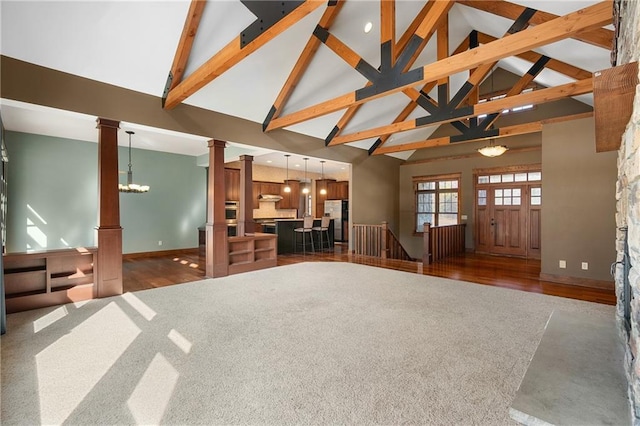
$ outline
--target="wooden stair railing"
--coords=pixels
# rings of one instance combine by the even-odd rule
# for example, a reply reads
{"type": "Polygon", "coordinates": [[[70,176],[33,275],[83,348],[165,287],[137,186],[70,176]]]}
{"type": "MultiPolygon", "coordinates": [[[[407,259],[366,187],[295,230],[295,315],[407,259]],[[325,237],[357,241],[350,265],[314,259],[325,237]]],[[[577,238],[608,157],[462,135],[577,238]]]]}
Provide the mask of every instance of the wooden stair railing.
{"type": "Polygon", "coordinates": [[[367,256],[378,257],[385,259],[394,259],[414,261],[401,244],[397,238],[389,228],[387,222],[383,222],[379,225],[353,224],[354,254],[367,256]]]}
{"type": "Polygon", "coordinates": [[[464,253],[465,249],[465,230],[466,224],[460,224],[431,227],[430,223],[425,223],[423,235],[423,264],[427,265],[452,255],[464,253]]]}
{"type": "MultiPolygon", "coordinates": [[[[387,257],[391,259],[396,259],[410,261],[414,261],[416,260],[409,255],[393,232],[387,227],[387,233],[386,246],[388,252],[387,257]]],[[[383,222],[383,227],[386,227],[386,222],[383,222]]]]}

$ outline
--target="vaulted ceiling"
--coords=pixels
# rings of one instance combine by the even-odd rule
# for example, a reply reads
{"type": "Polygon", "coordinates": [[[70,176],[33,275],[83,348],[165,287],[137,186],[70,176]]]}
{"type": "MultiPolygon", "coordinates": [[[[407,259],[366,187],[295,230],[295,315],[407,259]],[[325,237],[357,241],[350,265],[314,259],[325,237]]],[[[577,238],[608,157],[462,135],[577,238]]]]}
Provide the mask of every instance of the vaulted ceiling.
{"type": "Polygon", "coordinates": [[[414,150],[453,143],[539,131],[540,123],[533,122],[502,129],[495,123],[504,109],[530,104],[540,104],[570,97],[591,105],[592,73],[609,67],[613,36],[611,1],[597,1],[473,0],[445,1],[387,0],[283,1],[197,0],[168,2],[38,2],[2,2],[2,54],[41,65],[165,98],[160,108],[172,108],[185,103],[262,123],[265,131],[276,134],[282,128],[325,139],[328,145],[347,144],[368,150],[372,154],[392,154],[406,159],[414,150]],[[498,66],[520,77],[504,99],[479,103],[479,86],[498,66]],[[448,122],[456,129],[455,135],[430,139],[436,127],[448,122]],[[520,93],[535,82],[539,90],[520,93]],[[362,30],[367,22],[373,23],[370,33],[362,30]]]}

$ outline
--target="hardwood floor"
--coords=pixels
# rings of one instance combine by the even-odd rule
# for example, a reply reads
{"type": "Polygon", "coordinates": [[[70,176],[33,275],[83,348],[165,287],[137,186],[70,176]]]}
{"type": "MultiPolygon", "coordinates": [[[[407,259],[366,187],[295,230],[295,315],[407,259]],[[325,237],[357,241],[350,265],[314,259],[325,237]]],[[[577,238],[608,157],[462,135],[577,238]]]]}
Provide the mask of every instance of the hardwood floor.
{"type": "MultiPolygon", "coordinates": [[[[614,291],[559,284],[543,281],[538,278],[540,273],[540,261],[475,254],[466,254],[450,258],[424,268],[421,263],[395,260],[386,260],[353,255],[347,252],[346,246],[337,245],[334,252],[282,255],[278,257],[278,266],[310,261],[331,262],[348,262],[386,268],[408,272],[442,277],[482,284],[594,302],[613,305],[617,302],[614,291]]],[[[195,250],[156,257],[127,258],[123,261],[124,291],[135,291],[198,280],[204,278],[204,267],[205,259],[195,250]]]]}

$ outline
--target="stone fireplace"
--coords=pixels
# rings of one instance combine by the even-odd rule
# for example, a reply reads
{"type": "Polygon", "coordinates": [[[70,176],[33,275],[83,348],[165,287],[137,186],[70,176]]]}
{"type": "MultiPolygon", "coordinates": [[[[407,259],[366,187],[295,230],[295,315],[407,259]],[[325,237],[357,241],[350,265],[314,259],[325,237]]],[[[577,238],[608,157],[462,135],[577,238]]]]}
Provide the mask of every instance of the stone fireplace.
{"type": "MultiPolygon", "coordinates": [[[[618,176],[616,196],[617,202],[616,222],[618,227],[617,240],[617,262],[615,268],[616,293],[618,302],[616,314],[619,331],[626,348],[625,367],[629,385],[628,390],[635,424],[640,423],[640,326],[640,86],[637,85],[632,116],[623,135],[618,155],[618,176]]],[[[618,15],[616,65],[623,65],[640,60],[640,2],[636,0],[615,0],[615,7],[618,15]]]]}

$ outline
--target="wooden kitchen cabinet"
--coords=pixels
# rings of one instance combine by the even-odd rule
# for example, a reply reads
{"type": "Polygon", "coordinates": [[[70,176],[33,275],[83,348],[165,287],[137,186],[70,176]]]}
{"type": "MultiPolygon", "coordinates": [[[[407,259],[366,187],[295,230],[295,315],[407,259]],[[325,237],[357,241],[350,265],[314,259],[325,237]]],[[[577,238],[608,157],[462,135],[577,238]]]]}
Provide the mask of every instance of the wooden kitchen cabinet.
{"type": "Polygon", "coordinates": [[[290,180],[285,182],[281,187],[281,191],[280,195],[284,198],[280,201],[279,208],[284,209],[299,209],[300,193],[300,182],[297,180],[290,180]],[[288,184],[292,191],[288,193],[284,192],[284,189],[287,185],[288,184]]]}
{"type": "Polygon", "coordinates": [[[335,199],[348,200],[349,198],[349,182],[347,181],[339,181],[337,183],[336,181],[336,186],[337,198],[335,199]]]}
{"type": "MultiPolygon", "coordinates": [[[[282,191],[283,184],[276,182],[269,182],[253,181],[253,195],[255,202],[255,207],[258,208],[258,203],[260,200],[260,195],[263,194],[276,195],[280,195],[282,191]]],[[[275,203],[276,208],[282,208],[280,200],[275,203]]]]}
{"type": "Polygon", "coordinates": [[[240,201],[240,169],[233,169],[225,168],[225,199],[228,201],[240,201]]]}

